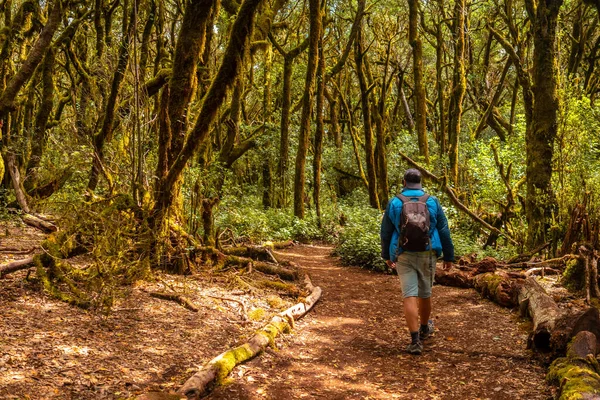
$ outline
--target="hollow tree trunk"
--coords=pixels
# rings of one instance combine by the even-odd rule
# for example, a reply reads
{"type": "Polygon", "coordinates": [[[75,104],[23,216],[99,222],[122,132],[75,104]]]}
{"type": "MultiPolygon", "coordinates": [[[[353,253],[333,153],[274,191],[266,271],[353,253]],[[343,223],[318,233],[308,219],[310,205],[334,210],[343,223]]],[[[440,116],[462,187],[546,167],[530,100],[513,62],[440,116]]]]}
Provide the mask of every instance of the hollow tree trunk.
{"type": "Polygon", "coordinates": [[[560,312],[555,302],[545,291],[533,277],[526,279],[518,295],[519,305],[521,312],[528,315],[532,318],[534,324],[533,328],[532,345],[537,349],[549,349],[550,345],[550,338],[560,312]]]}

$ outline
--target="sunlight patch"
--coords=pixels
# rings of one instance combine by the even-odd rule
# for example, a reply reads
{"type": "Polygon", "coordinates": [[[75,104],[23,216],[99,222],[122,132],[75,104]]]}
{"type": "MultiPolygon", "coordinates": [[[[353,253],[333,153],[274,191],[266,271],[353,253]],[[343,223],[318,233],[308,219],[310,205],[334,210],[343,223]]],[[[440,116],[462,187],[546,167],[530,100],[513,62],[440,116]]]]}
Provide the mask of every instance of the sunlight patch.
{"type": "Polygon", "coordinates": [[[67,355],[81,355],[86,356],[90,353],[91,349],[87,347],[71,346],[60,345],[56,347],[67,355]]]}

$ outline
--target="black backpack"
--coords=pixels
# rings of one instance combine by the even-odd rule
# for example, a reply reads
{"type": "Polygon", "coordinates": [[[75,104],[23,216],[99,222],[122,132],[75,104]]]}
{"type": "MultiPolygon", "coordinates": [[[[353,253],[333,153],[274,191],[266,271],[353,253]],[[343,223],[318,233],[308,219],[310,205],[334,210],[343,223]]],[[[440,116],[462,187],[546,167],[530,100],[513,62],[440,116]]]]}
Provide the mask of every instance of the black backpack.
{"type": "Polygon", "coordinates": [[[428,194],[418,197],[409,197],[400,194],[397,196],[403,203],[400,222],[400,233],[398,246],[404,250],[416,252],[426,251],[430,241],[429,233],[430,229],[430,214],[426,202],[430,196],[428,194]],[[416,198],[417,202],[412,200],[416,198]]]}

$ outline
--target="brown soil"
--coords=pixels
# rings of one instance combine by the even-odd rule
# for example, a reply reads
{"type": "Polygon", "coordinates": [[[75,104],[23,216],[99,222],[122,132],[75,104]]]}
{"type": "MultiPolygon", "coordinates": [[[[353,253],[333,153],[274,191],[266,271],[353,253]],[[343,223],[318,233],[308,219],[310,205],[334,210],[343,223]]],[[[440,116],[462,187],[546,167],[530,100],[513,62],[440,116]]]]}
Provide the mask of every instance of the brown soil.
{"type": "MultiPolygon", "coordinates": [[[[403,351],[408,341],[401,309],[402,300],[396,277],[343,266],[329,255],[331,248],[316,246],[298,246],[278,254],[304,266],[324,292],[315,309],[296,325],[294,333],[277,339],[279,350],[272,350],[235,369],[228,385],[215,389],[210,399],[547,399],[551,393],[544,382],[544,367],[532,361],[525,348],[526,332],[512,313],[480,298],[472,291],[440,287],[434,289],[436,336],[428,342],[421,357],[410,356],[403,351]]],[[[291,299],[282,299],[265,292],[241,290],[224,277],[206,274],[195,279],[166,275],[131,288],[109,316],[84,311],[47,297],[34,279],[26,279],[27,271],[20,271],[0,279],[0,399],[126,399],[142,392],[177,389],[201,365],[228,348],[244,342],[273,314],[289,306],[291,299]],[[165,290],[165,285],[185,294],[201,309],[195,314],[173,302],[152,298],[143,290],[165,290]],[[245,303],[249,313],[258,307],[266,311],[255,322],[241,323],[239,304],[207,297],[208,295],[237,298],[245,303]]],[[[16,222],[0,222],[0,263],[28,256],[15,250],[33,250],[45,236],[16,222]]]]}
{"type": "MultiPolygon", "coordinates": [[[[202,364],[221,352],[233,346],[265,324],[269,316],[293,304],[292,299],[283,299],[259,290],[250,292],[234,285],[228,275],[214,275],[208,271],[195,278],[158,274],[155,282],[144,282],[126,290],[125,297],[118,300],[111,314],[106,316],[94,311],[85,311],[48,297],[42,291],[33,271],[27,280],[27,271],[20,271],[0,278],[0,399],[58,399],[65,400],[126,399],[143,392],[158,390],[176,390],[202,364]],[[168,291],[171,287],[185,295],[198,306],[200,312],[194,313],[174,302],[152,298],[144,291],[168,291]],[[240,304],[206,296],[233,298],[244,302],[249,315],[256,309],[263,309],[263,313],[254,313],[256,321],[242,321],[240,304]]],[[[31,250],[40,251],[39,246],[45,235],[14,221],[0,221],[0,264],[28,256],[14,250],[31,250]]],[[[69,260],[73,263],[85,265],[85,260],[69,260]]]]}
{"type": "Polygon", "coordinates": [[[323,287],[323,296],[311,313],[298,323],[294,332],[280,341],[279,350],[271,350],[234,370],[230,383],[217,389],[210,395],[210,399],[490,399],[549,399],[551,390],[544,382],[545,367],[532,360],[530,351],[525,350],[527,333],[525,324],[512,312],[483,299],[475,291],[434,286],[434,317],[437,331],[434,337],[426,342],[423,356],[412,356],[403,351],[409,340],[402,312],[402,299],[397,277],[354,268],[343,267],[336,259],[329,257],[330,247],[304,246],[290,249],[281,255],[304,266],[311,275],[314,284],[323,287]]]}

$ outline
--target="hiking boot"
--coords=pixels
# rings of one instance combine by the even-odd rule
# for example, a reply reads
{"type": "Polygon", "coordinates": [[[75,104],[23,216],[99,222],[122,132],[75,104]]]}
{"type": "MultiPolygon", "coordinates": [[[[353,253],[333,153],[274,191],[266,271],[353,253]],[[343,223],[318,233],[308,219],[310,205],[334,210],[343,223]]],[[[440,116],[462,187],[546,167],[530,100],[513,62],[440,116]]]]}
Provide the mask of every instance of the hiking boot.
{"type": "Polygon", "coordinates": [[[434,333],[435,329],[433,320],[429,320],[426,329],[421,328],[420,326],[419,333],[419,338],[422,342],[423,341],[430,338],[434,333]]]}
{"type": "Polygon", "coordinates": [[[423,346],[421,342],[419,341],[412,343],[407,346],[406,351],[411,354],[416,355],[421,355],[421,354],[423,350],[423,346]]]}

